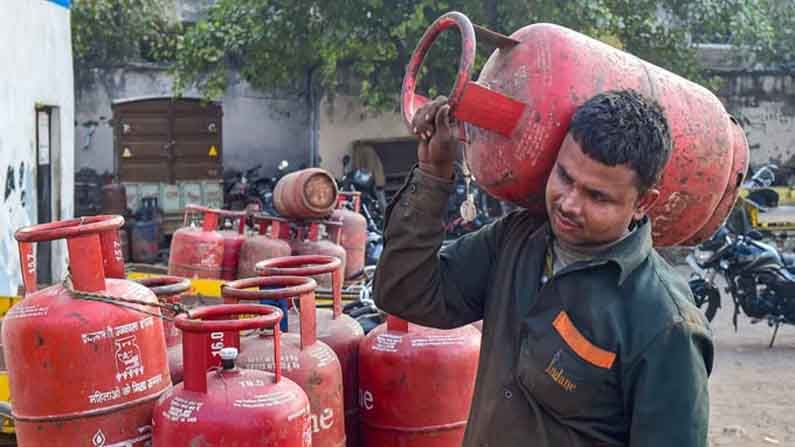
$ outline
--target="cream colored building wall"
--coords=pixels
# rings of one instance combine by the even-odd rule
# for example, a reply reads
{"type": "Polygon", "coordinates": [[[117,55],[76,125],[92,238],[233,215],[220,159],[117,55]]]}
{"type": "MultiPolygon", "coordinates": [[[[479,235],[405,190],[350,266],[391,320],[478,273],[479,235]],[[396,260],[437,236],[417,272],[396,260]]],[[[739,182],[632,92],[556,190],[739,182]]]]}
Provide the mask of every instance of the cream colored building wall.
{"type": "Polygon", "coordinates": [[[367,111],[355,97],[337,95],[333,103],[324,100],[320,107],[319,138],[319,154],[321,158],[320,166],[330,171],[338,178],[342,173],[342,159],[344,155],[351,153],[353,141],[365,139],[378,139],[410,136],[399,112],[378,113],[367,111]]]}

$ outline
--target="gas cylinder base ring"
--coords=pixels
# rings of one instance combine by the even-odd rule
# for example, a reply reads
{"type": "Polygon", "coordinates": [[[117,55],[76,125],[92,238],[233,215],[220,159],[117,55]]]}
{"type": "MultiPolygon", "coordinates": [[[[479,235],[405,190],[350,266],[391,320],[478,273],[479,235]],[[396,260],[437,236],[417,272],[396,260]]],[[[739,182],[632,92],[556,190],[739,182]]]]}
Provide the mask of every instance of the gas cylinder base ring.
{"type": "Polygon", "coordinates": [[[442,431],[450,431],[463,428],[467,425],[467,421],[462,421],[432,426],[420,427],[400,427],[378,424],[361,420],[361,424],[376,430],[400,432],[403,433],[422,433],[442,431]]]}
{"type": "Polygon", "coordinates": [[[160,398],[161,395],[168,391],[171,388],[166,388],[150,396],[146,396],[132,401],[124,402],[108,407],[65,415],[47,416],[35,416],[37,417],[21,416],[12,411],[12,416],[14,420],[20,422],[43,423],[55,423],[90,417],[98,417],[113,413],[123,409],[127,410],[134,407],[147,404],[160,398]]]}

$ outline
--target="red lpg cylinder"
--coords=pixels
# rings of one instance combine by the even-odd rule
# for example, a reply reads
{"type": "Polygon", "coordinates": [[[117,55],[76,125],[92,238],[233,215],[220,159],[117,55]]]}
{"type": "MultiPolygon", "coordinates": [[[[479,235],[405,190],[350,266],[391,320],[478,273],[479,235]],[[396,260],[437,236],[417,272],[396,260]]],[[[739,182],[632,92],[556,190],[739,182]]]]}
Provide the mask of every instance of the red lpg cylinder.
{"type": "Polygon", "coordinates": [[[221,279],[224,245],[224,237],[216,231],[220,210],[213,209],[197,205],[189,204],[185,209],[184,227],[177,230],[173,235],[170,250],[168,273],[170,275],[193,278],[221,279]],[[203,215],[201,228],[195,227],[192,222],[188,225],[191,214],[197,212],[203,215]]]}
{"type": "MultiPolygon", "coordinates": [[[[312,412],[312,447],[342,447],[346,445],[342,374],[340,364],[334,351],[326,344],[317,340],[316,327],[315,281],[310,278],[289,276],[249,278],[227,283],[222,290],[225,303],[234,303],[240,300],[278,300],[299,297],[300,312],[300,332],[296,334],[284,334],[281,341],[281,357],[285,376],[296,382],[308,395],[312,412]],[[244,290],[250,288],[265,288],[269,290],[244,290]]],[[[273,370],[274,343],[262,334],[241,338],[236,334],[224,333],[223,346],[240,346],[238,364],[242,367],[269,371],[273,370]]]]}
{"type": "Polygon", "coordinates": [[[279,238],[281,234],[289,233],[289,224],[283,219],[265,215],[255,215],[251,217],[258,234],[247,237],[241,245],[237,276],[241,278],[257,277],[256,264],[264,260],[278,257],[289,256],[292,252],[291,245],[286,241],[279,238]]]}
{"type": "MultiPolygon", "coordinates": [[[[137,282],[149,288],[157,297],[161,304],[175,304],[180,302],[183,293],[187,292],[190,288],[191,284],[189,280],[184,278],[169,276],[163,276],[137,280],[137,282]]],[[[181,382],[183,377],[182,340],[182,334],[176,327],[173,321],[165,320],[163,322],[166,345],[168,350],[168,358],[169,370],[171,379],[174,384],[181,382]]],[[[176,312],[162,311],[166,316],[172,319],[176,317],[176,312]]]]}
{"type": "Polygon", "coordinates": [[[242,245],[246,239],[245,234],[247,212],[241,211],[219,210],[219,215],[232,221],[233,226],[233,230],[221,230],[220,233],[224,239],[224,246],[221,278],[225,280],[233,280],[237,278],[240,254],[242,245]]]}
{"type": "Polygon", "coordinates": [[[361,343],[359,361],[359,384],[362,437],[362,445],[385,447],[458,447],[462,443],[473,394],[480,347],[480,332],[470,324],[453,330],[437,330],[408,323],[390,315],[385,323],[371,331],[361,343]]]}
{"type": "Polygon", "coordinates": [[[338,208],[332,213],[331,220],[341,222],[341,227],[330,230],[332,240],[339,240],[340,245],[346,250],[345,278],[349,279],[362,275],[365,262],[365,253],[368,235],[366,218],[360,213],[361,201],[361,192],[340,191],[338,197],[338,208]],[[340,235],[333,234],[341,231],[340,235]],[[346,208],[347,204],[351,209],[346,208]]]}
{"type": "Polygon", "coordinates": [[[119,216],[92,216],[27,227],[17,231],[25,292],[23,301],[14,306],[4,319],[2,330],[4,353],[9,375],[17,440],[20,446],[66,445],[71,446],[104,446],[119,445],[142,447],[150,444],[152,411],[156,400],[170,385],[163,325],[158,317],[144,313],[157,313],[157,308],[143,304],[125,303],[124,307],[76,297],[71,291],[157,304],[156,296],[145,287],[132,281],[114,278],[102,264],[124,269],[121,257],[110,259],[102,255],[116,251],[112,247],[118,243],[118,230],[125,220],[119,216]],[[70,260],[70,281],[37,291],[35,254],[33,243],[66,238],[70,260]]]}
{"type": "MultiPolygon", "coordinates": [[[[364,336],[363,328],[356,320],[342,313],[342,294],[343,274],[341,261],[335,256],[294,256],[270,259],[257,264],[257,271],[264,276],[307,276],[332,274],[333,309],[318,309],[316,317],[318,339],[326,344],[336,353],[342,368],[347,447],[359,446],[358,395],[358,354],[359,344],[364,336]]],[[[300,329],[297,318],[288,318],[289,332],[297,334],[300,329]]]]}
{"type": "Polygon", "coordinates": [[[336,204],[338,190],[335,179],[329,172],[319,168],[308,168],[288,174],[279,181],[274,189],[273,196],[274,205],[278,213],[282,216],[297,219],[325,218],[331,214],[336,204]]]}
{"type": "Polygon", "coordinates": [[[225,348],[221,351],[222,367],[207,372],[208,334],[214,332],[271,328],[278,347],[280,336],[278,325],[282,311],[270,306],[248,304],[210,306],[193,310],[189,316],[179,315],[175,325],[184,332],[183,353],[186,363],[184,383],[174,386],[159,399],[155,408],[153,422],[153,447],[213,446],[218,447],[311,447],[311,427],[309,402],[305,392],[291,380],[282,376],[278,349],[272,360],[274,373],[236,367],[237,348],[225,348]],[[254,314],[254,318],[234,319],[230,317],[254,314]]]}
{"type": "Polygon", "coordinates": [[[598,93],[618,89],[633,89],[658,101],[662,105],[670,125],[674,148],[660,183],[661,197],[650,212],[655,246],[675,245],[691,238],[702,229],[708,234],[715,230],[718,217],[712,218],[730,183],[736,182],[732,167],[733,153],[748,151],[745,139],[738,136],[737,126],[716,97],[704,88],[636,57],[566,28],[550,24],[534,24],[520,29],[509,37],[471,24],[464,14],[453,12],[438,18],[426,32],[410,60],[402,91],[402,113],[409,124],[416,111],[428,99],[415,94],[417,75],[427,52],[438,35],[445,29],[457,26],[462,38],[459,72],[449,100],[453,117],[465,124],[459,127],[460,138],[466,142],[466,157],[476,181],[493,196],[516,203],[540,214],[544,213],[544,194],[545,184],[576,108],[598,93]],[[475,59],[476,37],[498,47],[484,66],[477,82],[471,81],[470,74],[475,59]]]}
{"type": "MultiPolygon", "coordinates": [[[[347,255],[346,250],[338,243],[340,242],[342,223],[333,221],[310,221],[308,222],[302,222],[297,224],[296,238],[290,242],[293,255],[317,255],[332,256],[340,259],[345,267],[347,264],[347,255]],[[328,228],[327,235],[334,238],[333,240],[321,239],[321,228],[328,228]]],[[[332,285],[328,275],[320,275],[314,277],[319,286],[329,289],[332,285]]]]}
{"type": "Polygon", "coordinates": [[[738,124],[732,127],[734,134],[734,146],[733,157],[730,180],[721,200],[715,210],[713,214],[704,226],[694,235],[688,240],[680,244],[684,246],[695,246],[712,237],[717,230],[725,221],[736,203],[740,188],[747,173],[750,155],[744,130],[738,124]]]}

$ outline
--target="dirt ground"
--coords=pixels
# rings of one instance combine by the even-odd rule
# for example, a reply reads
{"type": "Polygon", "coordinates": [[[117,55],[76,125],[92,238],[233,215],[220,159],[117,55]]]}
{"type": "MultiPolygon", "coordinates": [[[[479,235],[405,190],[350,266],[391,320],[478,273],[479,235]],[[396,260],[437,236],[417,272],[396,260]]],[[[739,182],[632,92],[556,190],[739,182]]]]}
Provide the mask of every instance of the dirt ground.
{"type": "MultiPolygon", "coordinates": [[[[709,435],[709,446],[733,447],[778,446],[795,447],[795,326],[783,326],[779,332],[773,349],[767,347],[773,331],[764,321],[753,325],[749,318],[741,314],[738,318],[738,333],[734,332],[732,322],[733,305],[730,297],[724,295],[723,302],[724,307],[719,310],[712,324],[716,343],[715,365],[710,381],[711,413],[709,435]]],[[[687,268],[683,267],[681,272],[689,276],[687,268]]]]}

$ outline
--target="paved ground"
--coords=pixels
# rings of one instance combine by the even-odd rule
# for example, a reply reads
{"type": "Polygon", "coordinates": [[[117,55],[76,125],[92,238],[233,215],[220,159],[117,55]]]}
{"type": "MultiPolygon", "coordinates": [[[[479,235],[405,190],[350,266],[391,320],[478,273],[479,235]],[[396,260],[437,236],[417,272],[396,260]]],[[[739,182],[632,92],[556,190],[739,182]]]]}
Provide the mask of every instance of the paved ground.
{"type": "Polygon", "coordinates": [[[795,326],[784,326],[779,332],[775,346],[771,349],[766,348],[773,330],[764,322],[751,324],[750,319],[740,314],[738,333],[734,332],[731,321],[733,306],[729,297],[724,297],[724,307],[719,310],[713,325],[716,341],[716,354],[715,367],[710,382],[711,401],[710,446],[732,447],[779,446],[795,447],[795,326]]]}

